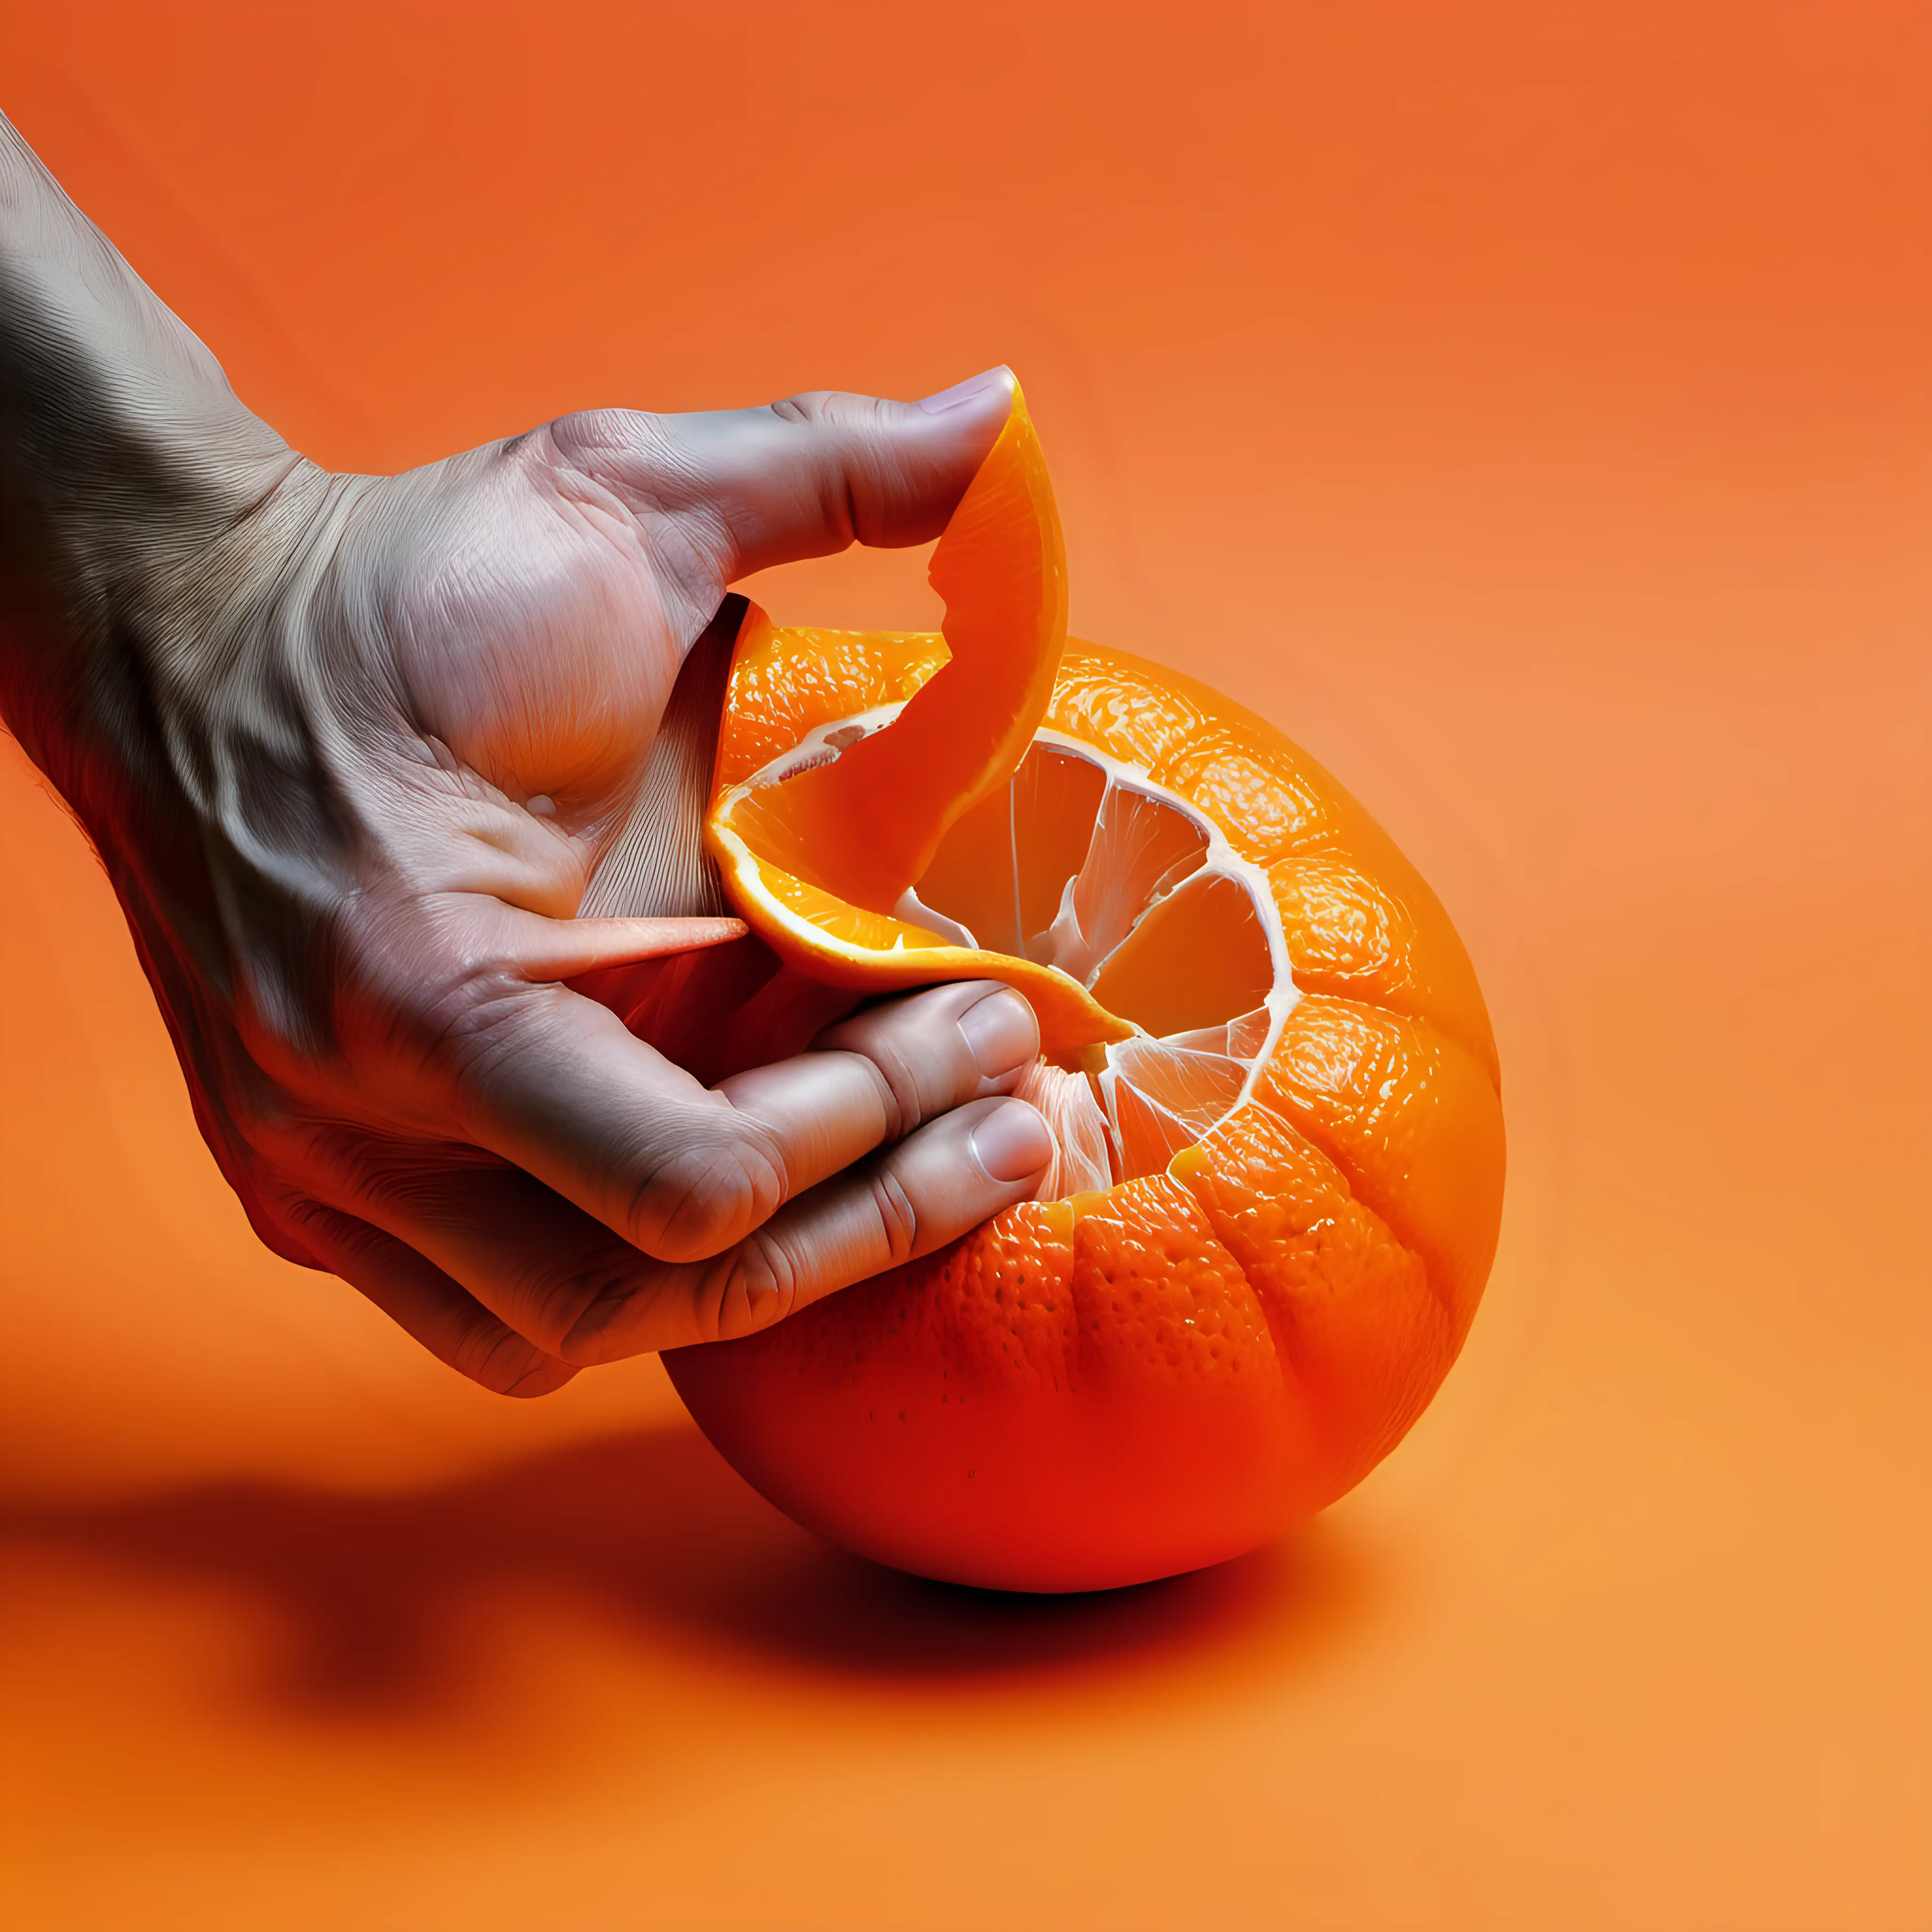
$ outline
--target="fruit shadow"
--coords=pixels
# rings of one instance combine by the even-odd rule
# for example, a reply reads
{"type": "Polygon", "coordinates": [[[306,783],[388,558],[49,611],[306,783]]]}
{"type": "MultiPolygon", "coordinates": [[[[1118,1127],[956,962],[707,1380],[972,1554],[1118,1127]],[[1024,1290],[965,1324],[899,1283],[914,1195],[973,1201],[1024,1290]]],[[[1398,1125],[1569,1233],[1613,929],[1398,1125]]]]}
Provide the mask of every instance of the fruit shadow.
{"type": "Polygon", "coordinates": [[[535,1456],[462,1480],[395,1495],[342,1495],[266,1482],[218,1482],[130,1501],[0,1510],[0,1551],[51,1548],[161,1582],[247,1593],[288,1634],[266,1681],[250,1690],[282,1708],[376,1720],[487,1696],[489,1666],[474,1639],[478,1606],[511,1591],[574,1599],[636,1642],[792,1676],[894,1690],[1105,1686],[1126,1679],[1248,1678],[1264,1659],[1289,1666],[1346,1628],[1375,1594],[1361,1552],[1323,1523],[1256,1555],[1167,1581],[1089,1594],[1032,1597],[936,1583],[889,1570],[830,1546],[793,1525],[746,1485],[689,1424],[667,1425],[535,1456]]]}

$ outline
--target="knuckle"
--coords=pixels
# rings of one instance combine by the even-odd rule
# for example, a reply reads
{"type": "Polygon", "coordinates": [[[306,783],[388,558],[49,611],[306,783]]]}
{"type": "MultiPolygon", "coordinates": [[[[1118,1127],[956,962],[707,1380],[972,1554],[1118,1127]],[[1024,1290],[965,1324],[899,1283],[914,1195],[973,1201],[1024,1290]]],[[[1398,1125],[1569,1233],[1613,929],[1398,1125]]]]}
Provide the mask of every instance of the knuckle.
{"type": "Polygon", "coordinates": [[[530,1364],[523,1372],[496,1392],[514,1400],[527,1400],[554,1393],[575,1376],[576,1366],[563,1362],[559,1358],[533,1351],[530,1364]]]}
{"type": "Polygon", "coordinates": [[[907,1003],[880,1010],[826,1034],[819,1043],[821,1050],[847,1052],[865,1070],[874,1088],[883,1123],[882,1138],[888,1142],[902,1138],[960,1088],[962,1069],[965,1075],[961,1098],[970,1094],[977,1078],[970,1070],[964,1040],[948,1008],[907,1003]]]}
{"type": "Polygon", "coordinates": [[[889,1032],[854,1054],[873,1086],[882,1121],[881,1140],[886,1144],[899,1140],[921,1123],[924,1112],[922,1084],[916,1069],[900,1042],[889,1032]]]}
{"type": "Polygon", "coordinates": [[[610,1237],[610,1252],[561,1268],[544,1259],[532,1259],[510,1286],[508,1306],[518,1312],[518,1327],[566,1359],[574,1359],[576,1349],[616,1332],[644,1336],[635,1346],[652,1348],[666,1343],[652,1329],[652,1313],[661,1298],[666,1270],[652,1259],[621,1247],[617,1237],[610,1237]]]}
{"type": "Polygon", "coordinates": [[[776,1235],[753,1237],[708,1274],[700,1288],[699,1318],[708,1340],[735,1340],[770,1326],[787,1316],[796,1304],[800,1280],[800,1261],[787,1240],[776,1235]]]}
{"type": "Polygon", "coordinates": [[[282,1259],[311,1269],[322,1270],[324,1264],[300,1231],[311,1204],[304,1198],[283,1186],[260,1184],[254,1176],[242,1180],[232,1174],[228,1177],[254,1233],[266,1246],[282,1259]]]}
{"type": "Polygon", "coordinates": [[[552,1360],[526,1340],[481,1311],[452,1340],[447,1358],[452,1368],[492,1392],[505,1395],[544,1393],[554,1384],[544,1376],[552,1360]]]}
{"type": "Polygon", "coordinates": [[[887,1166],[878,1169],[871,1178],[870,1197],[891,1265],[910,1258],[916,1250],[920,1234],[920,1219],[916,1205],[901,1178],[887,1166]]]}
{"type": "Polygon", "coordinates": [[[635,1242],[648,1252],[668,1261],[702,1259],[716,1255],[767,1219],[787,1196],[787,1176],[778,1150],[765,1137],[747,1136],[726,1142],[716,1139],[682,1150],[653,1167],[639,1184],[631,1204],[629,1221],[635,1242]]]}
{"type": "Polygon", "coordinates": [[[689,1271],[639,1257],[631,1264],[614,1265],[597,1274],[579,1273],[561,1302],[549,1346],[559,1358],[574,1366],[602,1363],[628,1354],[683,1346],[706,1338],[680,1316],[681,1298],[677,1292],[689,1271]]]}
{"type": "Polygon", "coordinates": [[[528,436],[512,440],[506,451],[523,448],[538,459],[560,458],[571,466],[597,462],[662,433],[655,418],[642,413],[608,406],[568,412],[549,422],[528,436]]]}
{"type": "Polygon", "coordinates": [[[826,392],[800,392],[778,400],[769,405],[770,412],[781,422],[788,424],[812,424],[824,419],[826,414],[826,392]]]}

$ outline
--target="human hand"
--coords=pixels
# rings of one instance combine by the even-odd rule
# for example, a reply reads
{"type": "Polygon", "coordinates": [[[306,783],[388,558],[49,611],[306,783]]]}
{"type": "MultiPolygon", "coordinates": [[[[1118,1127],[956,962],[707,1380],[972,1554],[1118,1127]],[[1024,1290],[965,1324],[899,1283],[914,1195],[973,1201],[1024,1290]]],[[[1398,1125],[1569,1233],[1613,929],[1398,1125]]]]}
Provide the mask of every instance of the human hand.
{"type": "Polygon", "coordinates": [[[937,534],[1004,422],[1012,390],[1003,370],[923,406],[818,394],[762,410],[679,417],[596,411],[394,478],[332,476],[293,455],[234,401],[206,354],[140,285],[115,281],[92,308],[62,295],[75,277],[127,271],[104,244],[32,208],[0,242],[0,373],[10,387],[0,704],[101,850],[177,1047],[202,1132],[264,1240],[287,1257],[340,1274],[445,1360],[505,1393],[544,1393],[589,1361],[741,1333],[950,1238],[1031,1191],[1051,1152],[1040,1117],[1007,1095],[1037,1051],[1032,1016],[1016,994],[986,984],[930,989],[848,1019],[804,1054],[704,1088],[564,982],[578,974],[735,934],[731,922],[577,919],[587,884],[623,826],[681,660],[738,575],[850,542],[915,543],[937,534]]]}

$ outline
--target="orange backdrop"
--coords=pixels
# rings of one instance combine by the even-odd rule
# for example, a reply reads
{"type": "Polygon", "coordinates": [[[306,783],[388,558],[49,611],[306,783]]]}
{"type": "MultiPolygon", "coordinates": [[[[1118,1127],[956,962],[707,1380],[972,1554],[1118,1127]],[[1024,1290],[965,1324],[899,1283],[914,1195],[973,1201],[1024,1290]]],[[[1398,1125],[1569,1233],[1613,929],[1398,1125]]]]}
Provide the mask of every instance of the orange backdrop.
{"type": "MultiPolygon", "coordinates": [[[[292,442],[338,467],[404,466],[580,405],[718,406],[830,385],[916,396],[1002,358],[1022,372],[1055,466],[1079,632],[1185,667],[1283,723],[1375,809],[1439,887],[1484,974],[1504,1051],[1514,1169],[1502,1258],[1463,1364],[1402,1451],[1304,1537],[1220,1572],[1089,1602],[986,1600],[878,1573],[814,1544],[749,1493],[693,1433],[654,1362],[594,1372],[540,1405],[500,1403],[422,1358],[346,1289],[260,1251],[205,1155],[111,900],[79,838],[9,744],[0,745],[0,1419],[4,1462],[4,1915],[24,1932],[770,1926],[1921,1928],[1932,1919],[1927,1155],[1932,344],[1931,14],[1921,5],[906,6],[66,4],[0,25],[4,105],[72,191],[292,442]]],[[[916,555],[848,556],[764,583],[780,616],[917,622],[935,614],[916,555]]]]}

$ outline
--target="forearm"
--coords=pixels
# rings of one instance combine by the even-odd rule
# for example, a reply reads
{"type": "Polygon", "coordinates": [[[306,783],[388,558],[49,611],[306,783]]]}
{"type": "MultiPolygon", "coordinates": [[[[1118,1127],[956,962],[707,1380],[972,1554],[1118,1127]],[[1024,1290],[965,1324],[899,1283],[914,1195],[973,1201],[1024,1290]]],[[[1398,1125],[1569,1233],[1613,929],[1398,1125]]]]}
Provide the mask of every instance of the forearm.
{"type": "Polygon", "coordinates": [[[0,118],[0,715],[77,807],[105,740],[139,761],[134,724],[158,670],[156,655],[194,648],[197,604],[223,593],[209,561],[301,460],[236,398],[212,355],[161,303],[70,200],[4,118],[0,118]]]}

